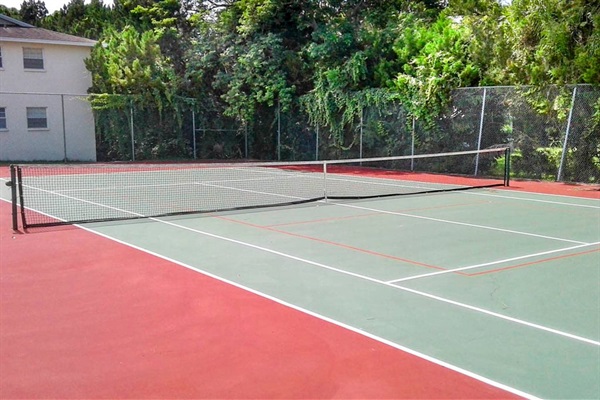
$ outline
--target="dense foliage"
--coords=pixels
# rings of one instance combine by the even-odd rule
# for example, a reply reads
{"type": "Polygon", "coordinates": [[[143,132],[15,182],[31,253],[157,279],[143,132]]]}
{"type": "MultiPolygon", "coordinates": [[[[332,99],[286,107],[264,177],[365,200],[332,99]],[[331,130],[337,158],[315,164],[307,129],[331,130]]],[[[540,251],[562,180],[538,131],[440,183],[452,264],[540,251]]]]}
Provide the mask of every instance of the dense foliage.
{"type": "MultiPolygon", "coordinates": [[[[369,107],[396,102],[403,104],[406,114],[433,125],[449,102],[452,90],[466,86],[529,85],[529,103],[540,113],[552,114],[564,121],[570,104],[571,89],[562,90],[549,101],[543,89],[555,84],[559,88],[582,83],[600,86],[600,1],[582,0],[325,0],[116,0],[110,7],[99,0],[73,0],[50,16],[42,0],[25,0],[19,10],[2,8],[0,12],[41,27],[100,40],[87,64],[93,75],[92,93],[134,95],[136,101],[160,111],[181,109],[181,99],[191,99],[198,113],[221,115],[257,132],[267,131],[273,123],[274,105],[284,111],[303,110],[311,124],[327,127],[338,146],[348,146],[348,127],[369,107]]],[[[272,138],[258,136],[254,139],[257,152],[273,152],[272,138]]],[[[595,101],[596,124],[584,134],[597,136],[600,125],[600,101],[595,101]]],[[[97,100],[98,107],[106,107],[111,96],[97,100]]],[[[598,148],[589,148],[590,157],[598,157],[598,148]]]]}

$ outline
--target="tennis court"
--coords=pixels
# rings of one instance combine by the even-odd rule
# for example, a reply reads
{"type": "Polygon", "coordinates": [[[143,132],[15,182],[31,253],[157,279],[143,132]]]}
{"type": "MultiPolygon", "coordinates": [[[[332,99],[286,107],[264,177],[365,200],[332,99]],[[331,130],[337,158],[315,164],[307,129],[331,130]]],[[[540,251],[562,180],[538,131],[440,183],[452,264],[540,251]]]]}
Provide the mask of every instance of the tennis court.
{"type": "MultiPolygon", "coordinates": [[[[594,185],[553,188],[555,195],[522,190],[551,187],[518,182],[507,188],[505,175],[471,184],[463,180],[449,192],[445,175],[416,182],[421,175],[396,173],[388,167],[367,173],[362,162],[358,166],[328,165],[327,178],[317,164],[301,164],[301,179],[288,166],[271,168],[265,173],[278,175],[264,186],[255,166],[179,166],[176,178],[170,165],[154,166],[152,172],[127,165],[115,167],[119,173],[73,168],[31,173],[24,181],[24,207],[17,215],[26,214],[28,233],[11,232],[11,204],[2,201],[2,397],[223,398],[600,398],[600,193],[594,185]],[[174,205],[176,197],[210,199],[199,204],[174,205]],[[116,175],[129,190],[110,194],[116,175]],[[142,177],[148,173],[165,177],[151,182],[142,177]],[[209,176],[198,184],[198,172],[209,176]],[[267,190],[278,200],[265,199],[267,190]],[[221,175],[225,168],[237,175],[221,175]],[[65,221],[82,223],[62,226],[65,221]]],[[[2,199],[9,200],[12,189],[2,184],[2,199]]]]}

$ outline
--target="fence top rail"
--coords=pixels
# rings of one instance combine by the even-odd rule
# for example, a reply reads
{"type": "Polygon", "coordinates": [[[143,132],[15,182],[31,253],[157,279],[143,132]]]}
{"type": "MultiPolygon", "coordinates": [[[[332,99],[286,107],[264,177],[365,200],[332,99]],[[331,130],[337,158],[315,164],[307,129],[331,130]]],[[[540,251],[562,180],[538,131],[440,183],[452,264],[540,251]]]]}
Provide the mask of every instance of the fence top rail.
{"type": "MultiPolygon", "coordinates": [[[[391,161],[436,158],[471,155],[479,155],[491,153],[501,154],[510,148],[507,146],[476,150],[440,153],[434,153],[399,156],[380,157],[324,160],[298,161],[247,161],[199,163],[216,168],[220,166],[233,166],[237,165],[245,167],[266,166],[271,167],[300,166],[329,165],[338,164],[361,163],[391,161]]],[[[188,166],[192,168],[195,163],[176,163],[160,162],[156,163],[148,162],[116,162],[118,163],[74,164],[11,164],[15,167],[32,168],[39,168],[49,170],[53,169],[76,168],[121,168],[129,166],[138,166],[142,168],[164,168],[172,167],[176,165],[184,169],[188,166]]]]}
{"type": "Polygon", "coordinates": [[[24,92],[4,91],[0,90],[1,95],[2,94],[17,95],[34,95],[39,96],[43,95],[54,96],[68,96],[87,97],[91,95],[87,93],[65,93],[43,92],[24,92]]]}
{"type": "MultiPolygon", "coordinates": [[[[530,88],[535,87],[532,85],[498,85],[494,86],[487,86],[465,87],[460,87],[454,90],[464,90],[487,89],[511,89],[530,88]]],[[[559,85],[554,84],[550,85],[546,85],[545,87],[559,87],[563,86],[568,88],[579,87],[597,87],[600,91],[600,86],[596,85],[588,84],[571,84],[559,85]]]]}

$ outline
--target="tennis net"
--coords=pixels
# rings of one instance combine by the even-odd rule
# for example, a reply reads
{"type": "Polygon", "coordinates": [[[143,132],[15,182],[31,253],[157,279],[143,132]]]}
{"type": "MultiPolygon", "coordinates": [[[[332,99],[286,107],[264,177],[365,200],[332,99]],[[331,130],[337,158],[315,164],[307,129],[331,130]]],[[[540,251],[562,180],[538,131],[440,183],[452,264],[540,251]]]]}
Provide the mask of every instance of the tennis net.
{"type": "Polygon", "coordinates": [[[35,227],[144,218],[155,218],[186,214],[218,212],[298,204],[320,201],[375,198],[496,186],[508,186],[509,149],[504,148],[426,155],[300,162],[140,164],[12,165],[10,184],[12,191],[13,228],[17,231],[19,224],[25,229],[35,227]]]}

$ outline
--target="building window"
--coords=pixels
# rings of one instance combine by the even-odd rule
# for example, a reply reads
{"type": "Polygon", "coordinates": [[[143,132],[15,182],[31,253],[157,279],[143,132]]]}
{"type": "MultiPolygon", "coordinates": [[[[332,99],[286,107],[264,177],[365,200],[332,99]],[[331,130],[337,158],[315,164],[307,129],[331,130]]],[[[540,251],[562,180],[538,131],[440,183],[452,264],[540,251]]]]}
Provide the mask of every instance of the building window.
{"type": "Polygon", "coordinates": [[[3,68],[2,55],[2,49],[0,46],[0,69],[3,68]]]}
{"type": "Polygon", "coordinates": [[[6,109],[5,107],[0,107],[0,130],[6,130],[7,128],[6,109]]]}
{"type": "Polygon", "coordinates": [[[42,128],[47,128],[47,123],[46,108],[42,107],[27,107],[27,126],[29,129],[42,128]]]}
{"type": "Polygon", "coordinates": [[[44,69],[43,53],[41,48],[23,48],[23,64],[25,69],[44,69]]]}

